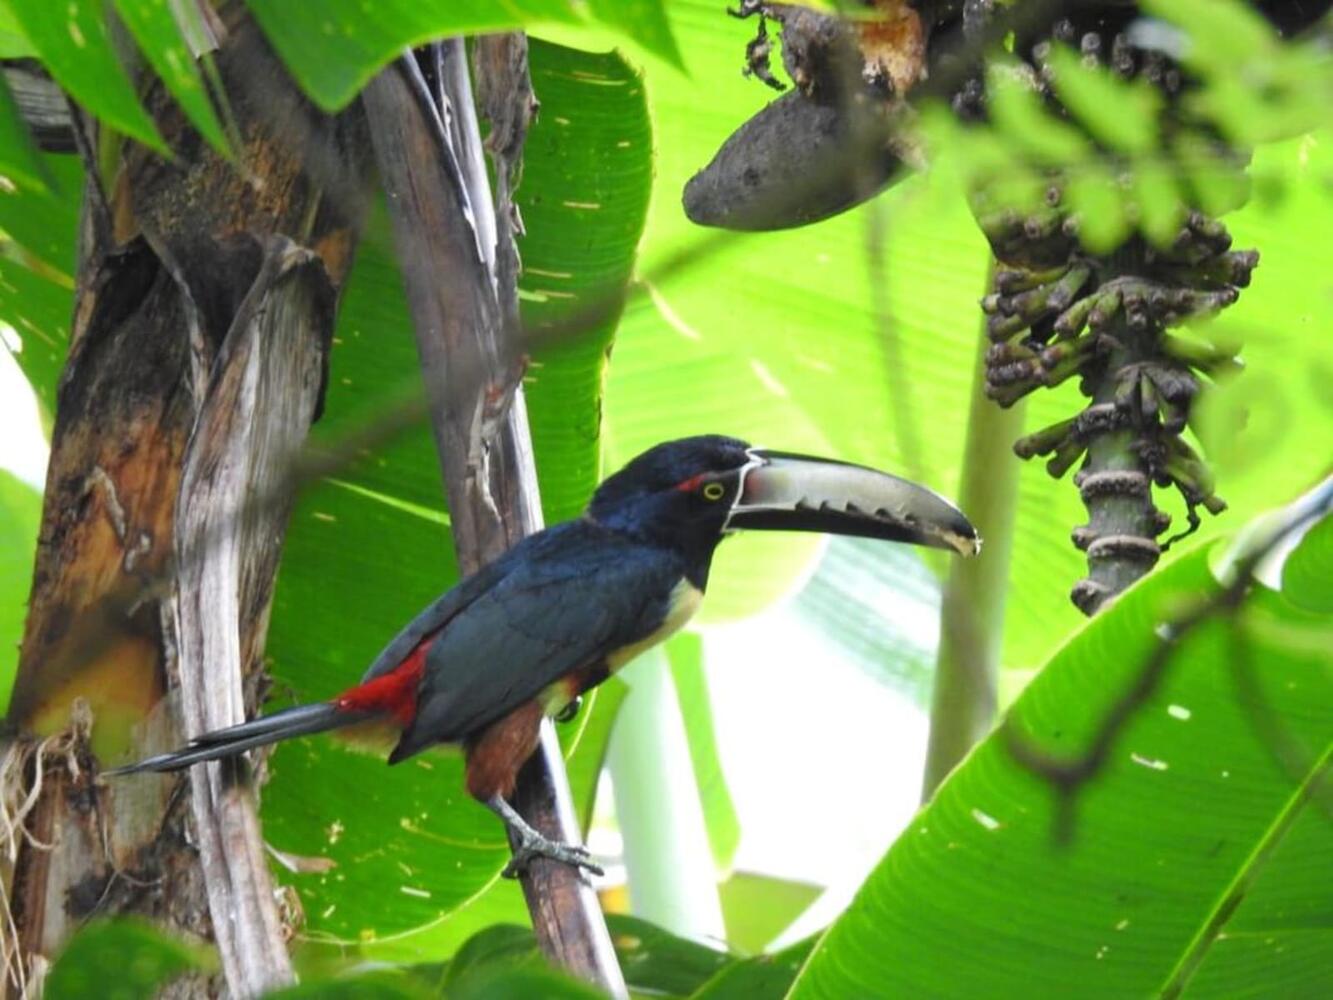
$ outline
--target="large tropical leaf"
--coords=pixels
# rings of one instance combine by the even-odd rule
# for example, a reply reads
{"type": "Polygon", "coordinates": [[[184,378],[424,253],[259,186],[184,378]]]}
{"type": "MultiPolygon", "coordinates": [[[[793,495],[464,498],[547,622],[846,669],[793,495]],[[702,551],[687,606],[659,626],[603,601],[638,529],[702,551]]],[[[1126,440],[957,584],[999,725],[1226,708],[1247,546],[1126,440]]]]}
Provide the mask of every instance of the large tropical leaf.
{"type": "Polygon", "coordinates": [[[1283,568],[1282,586],[1284,594],[1297,605],[1312,611],[1333,612],[1333,516],[1326,516],[1312,527],[1302,541],[1289,556],[1283,568]]]}
{"type": "MultiPolygon", "coordinates": [[[[1333,942],[1326,880],[1318,876],[1333,860],[1325,778],[1333,751],[1333,619],[1305,614],[1274,592],[1261,589],[1250,598],[1236,631],[1216,619],[1179,640],[1162,687],[1136,711],[1097,778],[1077,792],[1069,843],[1057,843],[1057,802],[1051,785],[1016,763],[997,734],[983,743],[951,777],[894,846],[814,952],[790,994],[795,998],[883,995],[926,996],[1159,996],[1326,995],[1333,986],[1333,942]]],[[[1072,757],[1085,747],[1094,728],[1130,684],[1155,639],[1155,626],[1216,589],[1203,547],[1142,582],[1086,627],[1052,661],[1012,708],[1010,725],[1048,753],[1072,757]]]]}
{"type": "MultiPolygon", "coordinates": [[[[369,9],[359,0],[334,0],[315,6],[293,4],[280,0],[247,0],[248,5],[297,80],[316,103],[330,111],[344,107],[379,68],[400,54],[405,47],[443,36],[531,28],[552,24],[578,25],[583,19],[581,10],[568,0],[516,0],[503,4],[472,0],[440,4],[423,4],[408,0],[392,0],[369,9]]],[[[641,0],[630,5],[595,2],[586,7],[591,15],[669,61],[680,61],[663,5],[655,0],[641,0]]]]}
{"type": "Polygon", "coordinates": [[[0,469],[0,692],[0,715],[7,706],[13,677],[17,667],[19,643],[22,637],[33,558],[41,516],[41,493],[8,472],[0,469]]]}
{"type": "Polygon", "coordinates": [[[133,85],[120,63],[111,39],[105,6],[96,0],[74,0],[61,4],[17,0],[10,5],[14,18],[52,76],[68,93],[113,128],[165,154],[167,150],[147,113],[140,104],[133,85]]]}
{"type": "Polygon", "coordinates": [[[520,283],[524,322],[536,342],[534,361],[525,380],[544,508],[549,522],[571,518],[581,510],[600,477],[602,397],[612,342],[620,316],[618,300],[630,278],[645,224],[653,181],[654,135],[642,78],[618,55],[586,53],[534,41],[530,61],[534,87],[544,107],[526,145],[523,182],[517,195],[527,232],[520,245],[525,267],[520,283]],[[567,324],[586,314],[600,317],[578,337],[569,337],[567,324]]]}

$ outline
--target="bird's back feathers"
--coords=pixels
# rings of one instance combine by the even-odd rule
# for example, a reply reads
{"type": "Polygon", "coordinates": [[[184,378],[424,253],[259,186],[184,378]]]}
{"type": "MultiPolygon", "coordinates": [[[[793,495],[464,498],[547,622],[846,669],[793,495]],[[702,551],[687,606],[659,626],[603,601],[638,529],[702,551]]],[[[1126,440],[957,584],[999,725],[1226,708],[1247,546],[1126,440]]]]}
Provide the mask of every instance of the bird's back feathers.
{"type": "Polygon", "coordinates": [[[526,551],[488,588],[451,619],[430,647],[420,689],[416,715],[391,759],[400,760],[435,742],[458,742],[528,701],[573,672],[602,665],[611,654],[652,634],[670,613],[673,592],[683,575],[683,559],[672,553],[636,542],[584,518],[556,526],[522,543],[526,551]]]}

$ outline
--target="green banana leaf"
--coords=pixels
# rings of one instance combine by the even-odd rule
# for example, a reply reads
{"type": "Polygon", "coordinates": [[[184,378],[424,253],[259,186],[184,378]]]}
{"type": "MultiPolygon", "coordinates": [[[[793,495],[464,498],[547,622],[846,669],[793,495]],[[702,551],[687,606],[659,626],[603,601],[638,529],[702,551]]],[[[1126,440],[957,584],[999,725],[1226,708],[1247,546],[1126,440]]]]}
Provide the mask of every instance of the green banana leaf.
{"type": "Polygon", "coordinates": [[[41,493],[6,471],[0,469],[0,692],[0,712],[7,707],[10,688],[17,667],[19,642],[22,636],[32,569],[33,553],[36,545],[41,513],[41,493]]]}
{"type": "MultiPolygon", "coordinates": [[[[360,0],[334,0],[314,6],[271,0],[248,0],[248,7],[299,84],[319,107],[333,112],[347,106],[372,75],[408,47],[452,35],[521,29],[540,24],[564,24],[590,38],[602,33],[635,44],[670,65],[681,66],[680,54],[664,6],[656,0],[636,0],[632,4],[595,2],[584,7],[565,0],[521,0],[503,5],[478,2],[424,5],[396,0],[370,7],[360,0]]],[[[131,38],[191,123],[213,147],[228,155],[230,148],[194,54],[207,49],[208,33],[195,12],[167,4],[117,0],[111,5],[85,0],[53,5],[42,0],[3,0],[0,4],[0,56],[35,56],[80,106],[114,130],[169,155],[126,72],[121,49],[131,38]]],[[[45,182],[26,130],[2,81],[0,85],[0,165],[11,178],[41,189],[45,182]]]]}
{"type": "Polygon", "coordinates": [[[1333,517],[1325,517],[1314,525],[1287,559],[1283,568],[1282,591],[1297,605],[1311,611],[1333,613],[1333,517]]]}
{"type": "MultiPolygon", "coordinates": [[[[457,0],[448,4],[422,4],[407,0],[386,0],[369,9],[361,0],[335,0],[315,6],[286,3],[282,0],[247,0],[248,6],[298,82],[318,105],[330,111],[344,107],[379,68],[400,54],[403,48],[446,36],[534,28],[551,24],[579,26],[585,22],[581,6],[565,0],[512,0],[501,5],[484,0],[457,0]]],[[[632,40],[670,63],[680,63],[664,4],[655,0],[640,0],[615,4],[597,0],[587,5],[587,13],[622,38],[632,40]]]]}
{"type": "MultiPolygon", "coordinates": [[[[1063,842],[1060,805],[1052,785],[1015,761],[1000,733],[979,745],[899,839],[819,944],[789,993],[795,999],[855,996],[1217,996],[1319,996],[1333,989],[1333,939],[1328,932],[1330,894],[1321,873],[1333,858],[1326,776],[1333,754],[1333,618],[1304,613],[1283,596],[1259,587],[1234,624],[1214,619],[1178,640],[1161,687],[1135,710],[1100,772],[1074,795],[1063,842]]],[[[1154,642],[1154,628],[1218,589],[1208,569],[1209,547],[1203,546],[1137,585],[1072,639],[1014,704],[1008,724],[1022,740],[1064,760],[1078,757],[1102,718],[1130,686],[1154,642]]]]}

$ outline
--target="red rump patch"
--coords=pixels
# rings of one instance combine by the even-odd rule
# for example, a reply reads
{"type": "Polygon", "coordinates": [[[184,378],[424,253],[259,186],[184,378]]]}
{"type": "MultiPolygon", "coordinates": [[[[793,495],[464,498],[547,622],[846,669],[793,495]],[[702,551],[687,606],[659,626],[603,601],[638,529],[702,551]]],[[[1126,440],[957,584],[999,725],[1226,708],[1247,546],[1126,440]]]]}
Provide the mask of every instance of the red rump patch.
{"type": "Polygon", "coordinates": [[[334,707],[341,711],[378,713],[390,715],[404,728],[411,724],[416,712],[418,691],[427,653],[439,632],[426,635],[400,664],[389,672],[348,690],[333,700],[334,707]]]}

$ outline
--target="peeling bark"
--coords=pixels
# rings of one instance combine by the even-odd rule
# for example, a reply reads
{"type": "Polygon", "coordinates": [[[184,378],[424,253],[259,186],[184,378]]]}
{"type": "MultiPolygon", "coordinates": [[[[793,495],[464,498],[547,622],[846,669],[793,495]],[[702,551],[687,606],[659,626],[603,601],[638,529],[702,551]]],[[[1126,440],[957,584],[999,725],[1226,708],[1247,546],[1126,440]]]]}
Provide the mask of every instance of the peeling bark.
{"type": "MultiPolygon", "coordinates": [[[[302,100],[237,3],[221,12],[217,64],[238,129],[236,163],[219,158],[192,130],[157,81],[146,86],[145,103],[178,156],[170,162],[132,144],[123,149],[114,176],[100,176],[88,157],[96,139],[75,115],[72,129],[89,165],[70,357],[62,376],[30,607],[9,720],[19,735],[7,751],[27,764],[22,789],[6,788],[6,800],[41,784],[12,852],[10,891],[20,952],[9,967],[9,987],[40,988],[40,974],[74,928],[92,916],[130,911],[218,944],[230,993],[247,997],[290,978],[284,927],[275,903],[251,793],[239,769],[198,768],[188,776],[156,775],[100,784],[96,765],[157,753],[193,733],[239,720],[256,708],[262,683],[261,654],[287,510],[283,497],[288,467],[319,407],[336,295],[351,263],[368,177],[360,118],[328,119],[302,100]]],[[[174,989],[175,995],[214,995],[222,984],[199,977],[174,989]]]]}
{"type": "MultiPolygon", "coordinates": [[[[93,273],[77,303],[75,341],[60,387],[32,592],[9,721],[35,739],[55,740],[66,727],[76,697],[112,743],[129,744],[128,725],[148,714],[165,692],[165,660],[156,598],[137,600],[169,561],[180,465],[191,420],[189,397],[181,388],[186,353],[172,338],[154,335],[182,319],[172,284],[141,240],[119,253],[85,265],[93,273]]],[[[197,934],[207,930],[207,918],[195,885],[165,886],[178,866],[168,844],[185,845],[184,814],[173,806],[173,780],[159,778],[130,787],[99,789],[94,785],[89,726],[71,727],[66,752],[33,760],[22,779],[42,791],[25,824],[31,837],[10,846],[14,867],[10,894],[20,953],[10,967],[11,985],[32,979],[83,917],[123,905],[197,934]],[[164,886],[163,893],[127,894],[118,882],[122,872],[136,883],[164,886]]],[[[134,741],[147,752],[166,748],[178,735],[168,719],[160,718],[134,741]]]]}
{"type": "MultiPolygon", "coordinates": [[[[247,503],[251,495],[275,496],[313,418],[320,392],[333,314],[333,290],[316,256],[281,236],[273,236],[250,293],[244,298],[215,361],[185,461],[175,523],[179,566],[170,614],[185,731],[193,735],[245,721],[256,707],[253,680],[259,668],[288,502],[247,503]]],[[[251,997],[288,982],[293,977],[285,946],[287,934],[277,909],[253,797],[236,761],[226,761],[191,770],[192,810],[216,943],[230,990],[251,997]]]]}

